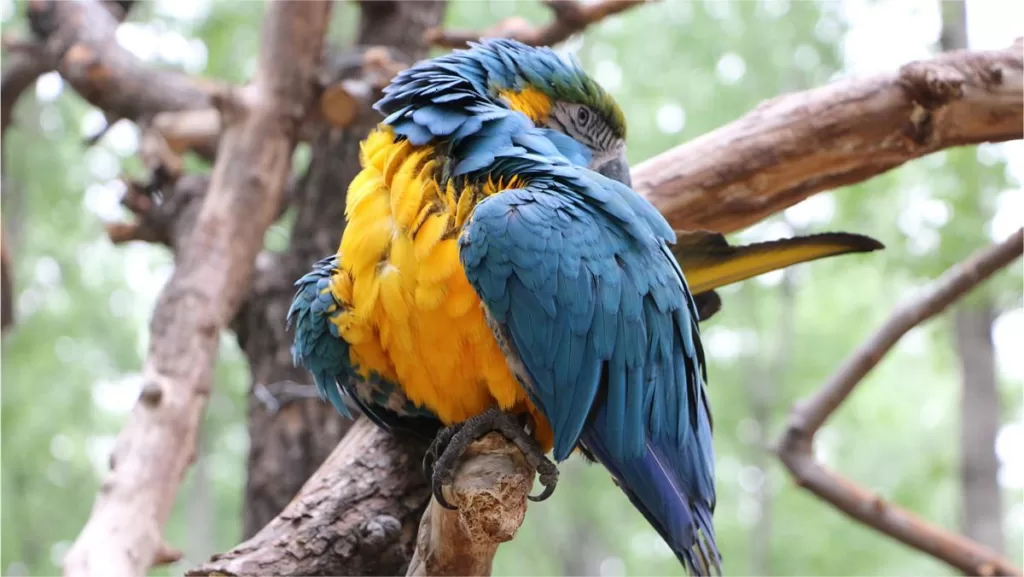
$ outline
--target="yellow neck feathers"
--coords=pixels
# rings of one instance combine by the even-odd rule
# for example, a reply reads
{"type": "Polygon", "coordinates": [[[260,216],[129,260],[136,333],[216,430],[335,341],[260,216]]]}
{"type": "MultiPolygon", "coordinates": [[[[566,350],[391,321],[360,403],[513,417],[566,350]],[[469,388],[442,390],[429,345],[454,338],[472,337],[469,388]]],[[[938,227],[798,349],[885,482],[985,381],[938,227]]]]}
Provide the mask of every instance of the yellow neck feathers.
{"type": "Polygon", "coordinates": [[[539,126],[545,123],[551,112],[552,107],[552,103],[549,97],[535,87],[528,87],[520,91],[505,90],[499,94],[509,105],[514,110],[521,112],[530,118],[535,124],[539,126]]]}

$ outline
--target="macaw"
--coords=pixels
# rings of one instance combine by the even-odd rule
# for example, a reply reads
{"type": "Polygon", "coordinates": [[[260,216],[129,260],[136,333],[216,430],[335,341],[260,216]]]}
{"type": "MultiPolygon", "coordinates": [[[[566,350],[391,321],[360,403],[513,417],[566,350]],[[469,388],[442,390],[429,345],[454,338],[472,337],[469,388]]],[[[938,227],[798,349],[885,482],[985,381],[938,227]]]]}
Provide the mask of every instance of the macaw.
{"type": "Polygon", "coordinates": [[[705,389],[706,365],[697,322],[719,308],[714,288],[775,269],[821,257],[881,248],[874,240],[856,235],[830,234],[731,248],[720,234],[675,232],[652,205],[632,189],[625,154],[626,123],[620,107],[571,57],[502,38],[421,62],[397,75],[374,106],[385,118],[360,145],[361,170],[348,187],[345,228],[337,253],[316,263],[300,280],[287,320],[294,329],[293,358],[312,373],[317,391],[347,417],[354,406],[383,428],[417,432],[433,439],[426,462],[437,502],[449,507],[440,488],[452,481],[454,466],[469,442],[497,430],[521,448],[545,487],[537,501],[549,496],[557,483],[557,463],[576,451],[604,465],[629,499],[662,536],[689,573],[721,572],[712,519],[716,503],[710,408],[705,389]]]}

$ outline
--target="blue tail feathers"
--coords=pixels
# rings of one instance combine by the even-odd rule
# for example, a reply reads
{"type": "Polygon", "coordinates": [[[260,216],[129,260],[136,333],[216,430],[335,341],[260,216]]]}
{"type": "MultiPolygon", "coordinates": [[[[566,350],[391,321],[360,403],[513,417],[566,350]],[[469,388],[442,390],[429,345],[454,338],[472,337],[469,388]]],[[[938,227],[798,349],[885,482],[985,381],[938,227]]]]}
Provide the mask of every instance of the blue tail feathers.
{"type": "Polygon", "coordinates": [[[695,468],[707,465],[698,461],[704,457],[693,450],[681,449],[672,439],[647,439],[644,452],[637,458],[627,460],[616,457],[608,448],[607,434],[593,423],[582,432],[581,440],[585,448],[606,467],[628,498],[667,543],[690,575],[702,575],[721,574],[721,557],[716,544],[712,518],[715,505],[713,487],[708,498],[707,487],[700,487],[700,482],[695,483],[695,468]]]}

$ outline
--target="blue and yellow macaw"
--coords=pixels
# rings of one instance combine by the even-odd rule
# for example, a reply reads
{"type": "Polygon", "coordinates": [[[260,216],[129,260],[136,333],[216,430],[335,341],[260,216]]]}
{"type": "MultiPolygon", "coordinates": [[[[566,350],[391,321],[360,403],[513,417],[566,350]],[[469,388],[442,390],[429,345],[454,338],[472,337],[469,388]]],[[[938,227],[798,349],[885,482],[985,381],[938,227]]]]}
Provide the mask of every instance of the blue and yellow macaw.
{"type": "Polygon", "coordinates": [[[437,434],[429,455],[434,494],[447,507],[440,488],[451,481],[454,464],[468,444],[489,431],[499,431],[523,450],[546,486],[541,500],[554,490],[558,470],[545,453],[560,462],[576,450],[605,465],[626,495],[663,537],[690,573],[721,572],[712,521],[715,501],[711,416],[705,389],[707,374],[697,321],[718,309],[714,288],[798,262],[881,246],[857,235],[826,235],[731,248],[720,234],[675,232],[652,205],[631,188],[625,149],[626,123],[618,104],[572,59],[510,40],[486,40],[470,48],[420,63],[396,76],[375,108],[386,116],[360,147],[362,169],[347,189],[347,226],[336,254],[319,262],[301,280],[287,320],[295,328],[294,357],[314,375],[316,387],[341,413],[351,417],[349,402],[381,426],[437,434]]]}

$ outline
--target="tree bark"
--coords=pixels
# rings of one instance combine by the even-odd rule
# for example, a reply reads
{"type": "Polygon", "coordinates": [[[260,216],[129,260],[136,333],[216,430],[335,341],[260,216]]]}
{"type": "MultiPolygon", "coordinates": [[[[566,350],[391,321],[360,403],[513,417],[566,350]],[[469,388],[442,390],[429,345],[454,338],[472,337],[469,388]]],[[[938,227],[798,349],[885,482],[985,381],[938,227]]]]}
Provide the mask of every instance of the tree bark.
{"type": "MultiPolygon", "coordinates": [[[[158,301],[151,322],[152,338],[143,371],[145,385],[128,422],[119,434],[111,460],[111,470],[105,477],[88,522],[64,559],[64,575],[122,577],[145,575],[150,567],[178,559],[182,555],[165,544],[162,535],[187,467],[194,459],[197,430],[206,406],[219,337],[245,296],[256,256],[262,247],[264,232],[278,212],[300,124],[313,97],[313,87],[331,2],[268,2],[252,97],[241,100],[223,98],[223,111],[229,116],[212,179],[194,228],[176,252],[176,267],[158,301]]],[[[53,11],[88,8],[88,2],[51,4],[53,11]]],[[[108,35],[105,46],[117,45],[108,35]]],[[[94,32],[87,26],[83,34],[94,32]]]]}
{"type": "MultiPolygon", "coordinates": [[[[283,324],[292,282],[315,259],[334,251],[340,232],[344,190],[352,173],[331,172],[333,163],[353,166],[357,142],[367,130],[329,116],[334,128],[321,127],[314,136],[314,164],[304,180],[293,247],[282,257],[261,255],[250,283],[247,279],[267,219],[280,214],[282,199],[275,189],[281,161],[241,163],[275,175],[265,180],[243,170],[218,170],[208,199],[205,178],[187,176],[174,183],[174,195],[155,211],[172,213],[161,224],[180,264],[154,317],[150,363],[181,378],[148,386],[120,438],[112,482],[105,483],[90,522],[67,560],[72,566],[86,555],[141,571],[171,554],[159,539],[161,526],[187,464],[191,446],[208,388],[208,367],[215,353],[217,335],[240,300],[249,297],[232,324],[253,364],[253,392],[292,392],[306,377],[291,370],[283,324]],[[240,182],[265,192],[270,199],[244,193],[240,182]],[[209,272],[213,283],[197,282],[199,270],[209,272]],[[245,214],[249,227],[238,230],[238,214],[245,214]],[[176,197],[184,209],[164,211],[176,197]],[[195,217],[201,231],[190,233],[195,217]]],[[[1019,45],[1003,51],[953,53],[905,66],[899,74],[850,80],[769,101],[738,121],[648,161],[637,169],[633,178],[678,227],[732,231],[828,187],[859,181],[932,151],[967,143],[1021,138],[1021,58],[1019,45]]],[[[377,431],[338,447],[351,452],[319,469],[316,477],[324,486],[307,483],[292,504],[306,512],[296,518],[286,511],[273,521],[277,538],[262,543],[251,555],[275,555],[297,573],[307,574],[343,565],[357,572],[398,573],[389,560],[376,561],[381,544],[408,557],[416,531],[404,531],[406,515],[427,503],[417,450],[391,444],[388,434],[377,431]],[[341,518],[348,519],[324,540],[296,540],[297,531],[341,518]],[[387,512],[395,510],[403,530],[395,534],[387,512]],[[366,486],[392,486],[383,500],[366,486]],[[386,455],[367,469],[368,455],[379,450],[386,455]],[[317,492],[318,500],[307,501],[308,492],[317,492]],[[343,541],[355,547],[331,546],[343,541]]],[[[110,39],[114,29],[100,16],[81,17],[94,3],[33,0],[29,10],[41,9],[35,32],[57,37],[49,48],[68,84],[112,118],[125,117],[143,124],[166,110],[210,110],[212,93],[228,103],[240,96],[246,109],[248,89],[231,94],[163,70],[147,69],[110,39]]],[[[284,454],[284,472],[314,466],[302,453],[302,443],[332,444],[341,434],[338,417],[324,406],[315,407],[329,422],[281,409],[260,423],[254,418],[254,440],[266,435],[277,448],[252,457],[253,464],[284,454]]],[[[443,6],[433,3],[364,2],[360,42],[401,46],[412,59],[423,55],[420,31],[439,22],[443,6]]],[[[306,28],[282,26],[268,34],[260,53],[280,58],[282,77],[308,71],[277,34],[296,34],[300,41],[319,42],[306,28]]],[[[238,137],[237,121],[217,112],[222,153],[241,147],[250,152],[266,145],[277,150],[280,138],[267,143],[258,129],[238,137]]],[[[290,138],[300,107],[272,104],[260,110],[266,118],[280,113],[290,138]]],[[[302,10],[309,2],[267,3],[270,11],[302,10]]],[[[277,96],[289,93],[284,81],[272,91],[277,96]]],[[[275,493],[277,510],[288,499],[275,493]]],[[[299,407],[313,407],[319,401],[299,401],[299,407]]],[[[92,571],[116,575],[107,565],[92,571]]],[[[290,406],[271,398],[268,406],[290,406]]],[[[274,478],[274,482],[301,483],[293,479],[274,478]]],[[[314,84],[290,83],[302,90],[314,84]]]]}
{"type": "Polygon", "coordinates": [[[360,418],[314,476],[305,483],[299,496],[290,502],[285,510],[250,539],[226,553],[214,556],[210,561],[189,572],[188,576],[211,575],[248,576],[283,575],[403,575],[413,553],[419,523],[431,493],[420,471],[423,449],[381,429],[365,418],[360,418]]]}
{"type": "MultiPolygon", "coordinates": [[[[372,94],[360,101],[355,116],[347,126],[337,127],[325,122],[319,123],[312,139],[312,159],[292,205],[298,208],[288,251],[262,260],[250,297],[233,324],[240,344],[249,361],[253,385],[248,406],[251,441],[243,513],[243,532],[246,539],[256,534],[283,509],[337,445],[351,424],[313,393],[299,396],[279,392],[281,383],[301,383],[313,389],[306,371],[294,367],[290,353],[291,335],[286,333],[284,320],[294,292],[292,283],[309,269],[313,262],[336,251],[345,223],[344,211],[347,186],[359,170],[359,143],[379,121],[379,115],[368,107],[375,99],[372,94]]],[[[432,0],[415,2],[361,2],[358,44],[362,47],[385,46],[392,49],[391,56],[404,59],[406,66],[424,57],[428,47],[423,40],[425,30],[441,23],[446,2],[432,0]]],[[[351,63],[364,61],[355,52],[327,54],[321,80],[333,82],[353,73],[351,63]]]]}
{"type": "Polygon", "coordinates": [[[847,78],[810,90],[782,95],[764,102],[739,119],[635,166],[632,172],[633,186],[650,200],[676,228],[711,230],[726,233],[739,230],[797,203],[818,192],[860,182],[944,147],[1019,139],[1024,135],[1024,61],[1020,37],[1013,47],[996,51],[955,51],[902,66],[898,72],[858,78],[847,78]]]}

